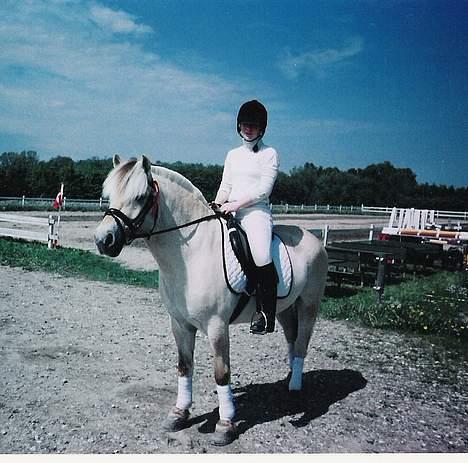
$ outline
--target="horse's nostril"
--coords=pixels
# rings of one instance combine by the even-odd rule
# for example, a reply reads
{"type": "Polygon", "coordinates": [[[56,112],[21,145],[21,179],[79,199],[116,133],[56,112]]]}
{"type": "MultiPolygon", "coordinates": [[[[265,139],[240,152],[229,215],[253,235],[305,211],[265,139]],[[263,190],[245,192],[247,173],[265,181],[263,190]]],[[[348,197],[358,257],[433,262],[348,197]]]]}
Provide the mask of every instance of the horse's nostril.
{"type": "Polygon", "coordinates": [[[113,234],[109,233],[108,233],[105,239],[104,243],[106,247],[107,247],[111,246],[114,242],[114,238],[113,234]]]}

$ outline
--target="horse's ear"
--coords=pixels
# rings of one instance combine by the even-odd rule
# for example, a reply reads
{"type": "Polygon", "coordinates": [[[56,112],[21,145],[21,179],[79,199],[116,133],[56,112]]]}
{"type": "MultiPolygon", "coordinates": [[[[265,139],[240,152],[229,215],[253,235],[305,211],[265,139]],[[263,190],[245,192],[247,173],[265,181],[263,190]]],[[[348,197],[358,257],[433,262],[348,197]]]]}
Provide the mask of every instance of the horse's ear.
{"type": "Polygon", "coordinates": [[[151,168],[152,164],[148,157],[144,155],[142,155],[142,159],[141,159],[143,167],[146,173],[150,173],[151,172],[151,168]]]}
{"type": "Polygon", "coordinates": [[[114,154],[113,159],[113,166],[115,167],[121,163],[121,159],[119,155],[118,154],[114,154]]]}

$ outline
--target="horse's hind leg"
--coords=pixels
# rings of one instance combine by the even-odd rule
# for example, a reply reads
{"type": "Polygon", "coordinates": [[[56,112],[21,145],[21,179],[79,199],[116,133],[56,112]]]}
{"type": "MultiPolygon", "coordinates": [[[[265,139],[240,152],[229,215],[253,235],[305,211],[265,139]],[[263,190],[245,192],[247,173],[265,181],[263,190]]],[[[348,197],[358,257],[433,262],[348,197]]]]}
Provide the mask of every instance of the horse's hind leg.
{"type": "Polygon", "coordinates": [[[279,313],[277,317],[281,325],[288,344],[288,348],[289,364],[291,370],[294,357],[294,344],[296,340],[297,336],[297,314],[295,304],[293,304],[287,309],[279,313]]]}
{"type": "Polygon", "coordinates": [[[289,359],[291,371],[291,377],[289,383],[289,390],[293,391],[298,391],[302,389],[302,378],[304,361],[318,312],[319,304],[312,303],[306,304],[302,297],[299,297],[293,306],[284,312],[284,316],[280,313],[280,323],[282,324],[288,344],[289,352],[289,359]]]}
{"type": "Polygon", "coordinates": [[[192,388],[193,366],[193,358],[195,342],[196,329],[192,326],[186,323],[180,322],[171,316],[171,325],[178,351],[178,389],[176,406],[170,411],[167,418],[163,424],[163,428],[168,431],[176,431],[184,428],[189,416],[189,410],[192,404],[192,388]]]}

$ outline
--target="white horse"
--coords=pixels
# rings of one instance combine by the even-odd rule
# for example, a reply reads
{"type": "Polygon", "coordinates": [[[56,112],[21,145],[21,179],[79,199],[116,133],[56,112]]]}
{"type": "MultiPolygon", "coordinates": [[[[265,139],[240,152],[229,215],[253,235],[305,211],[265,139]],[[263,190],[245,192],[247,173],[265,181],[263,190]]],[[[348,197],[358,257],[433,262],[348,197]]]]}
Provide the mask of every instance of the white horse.
{"type": "MultiPolygon", "coordinates": [[[[169,313],[172,330],[178,350],[178,390],[176,406],[169,412],[164,428],[168,430],[178,430],[187,426],[192,399],[193,356],[196,331],[200,330],[207,335],[214,358],[214,373],[218,395],[220,416],[212,441],[215,445],[226,445],[236,439],[235,408],[230,385],[229,321],[240,296],[229,291],[224,277],[222,257],[222,240],[220,223],[200,191],[183,176],[166,168],[153,166],[145,156],[124,162],[114,155],[114,167],[103,184],[103,194],[109,197],[110,207],[95,233],[95,241],[100,252],[114,257],[119,254],[123,246],[136,238],[145,237],[148,246],[159,266],[161,299],[169,313]]],[[[326,281],[327,269],[327,255],[320,241],[306,230],[297,226],[275,226],[274,230],[286,245],[292,265],[294,278],[292,289],[286,298],[278,300],[277,317],[283,329],[288,345],[291,374],[289,390],[301,390],[304,359],[318,312],[326,281]]],[[[249,322],[255,310],[255,299],[251,299],[235,323],[249,322]]]]}

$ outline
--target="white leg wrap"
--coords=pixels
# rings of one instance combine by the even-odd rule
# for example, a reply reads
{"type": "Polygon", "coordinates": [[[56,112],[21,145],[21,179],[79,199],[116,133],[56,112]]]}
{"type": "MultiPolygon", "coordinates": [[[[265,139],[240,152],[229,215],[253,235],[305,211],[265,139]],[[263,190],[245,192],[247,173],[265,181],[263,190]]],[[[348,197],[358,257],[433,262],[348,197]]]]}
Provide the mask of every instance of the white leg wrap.
{"type": "Polygon", "coordinates": [[[304,362],[304,358],[294,357],[293,362],[292,373],[291,378],[289,384],[289,390],[300,391],[302,388],[302,379],[304,362]]]}
{"type": "Polygon", "coordinates": [[[217,390],[219,405],[219,410],[220,420],[225,420],[232,421],[235,415],[235,408],[233,398],[233,396],[230,385],[222,386],[217,385],[217,390]]]}
{"type": "Polygon", "coordinates": [[[184,376],[186,377],[178,376],[178,391],[177,398],[176,407],[182,410],[186,410],[190,408],[192,404],[192,376],[184,376]]]}
{"type": "Polygon", "coordinates": [[[294,351],[294,344],[290,343],[288,343],[288,351],[289,365],[291,371],[293,369],[294,351]]]}

